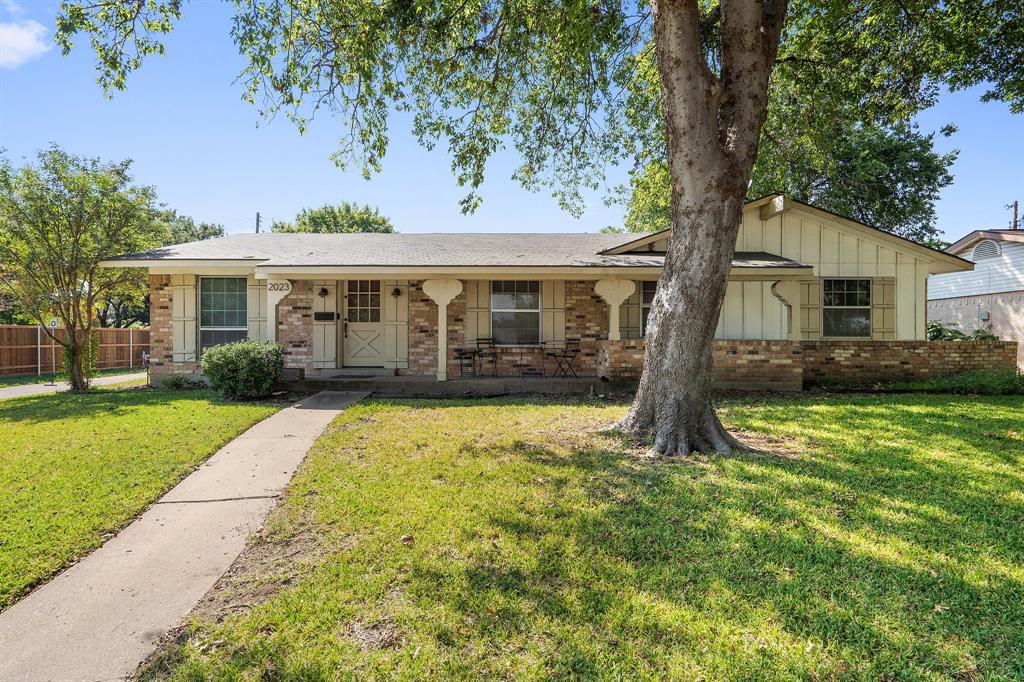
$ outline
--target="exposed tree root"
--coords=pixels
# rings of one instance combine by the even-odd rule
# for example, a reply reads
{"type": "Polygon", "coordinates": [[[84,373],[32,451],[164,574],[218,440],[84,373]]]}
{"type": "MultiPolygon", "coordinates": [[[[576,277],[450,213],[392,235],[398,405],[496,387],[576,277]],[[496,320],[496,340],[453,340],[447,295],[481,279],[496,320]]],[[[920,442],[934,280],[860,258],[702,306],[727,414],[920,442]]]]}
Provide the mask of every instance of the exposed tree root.
{"type": "Polygon", "coordinates": [[[729,433],[722,424],[710,403],[695,411],[678,404],[674,410],[665,405],[653,415],[654,410],[639,407],[634,402],[634,407],[618,422],[613,425],[614,429],[638,438],[653,438],[650,454],[661,456],[687,455],[693,453],[729,456],[737,452],[752,450],[729,433]]]}

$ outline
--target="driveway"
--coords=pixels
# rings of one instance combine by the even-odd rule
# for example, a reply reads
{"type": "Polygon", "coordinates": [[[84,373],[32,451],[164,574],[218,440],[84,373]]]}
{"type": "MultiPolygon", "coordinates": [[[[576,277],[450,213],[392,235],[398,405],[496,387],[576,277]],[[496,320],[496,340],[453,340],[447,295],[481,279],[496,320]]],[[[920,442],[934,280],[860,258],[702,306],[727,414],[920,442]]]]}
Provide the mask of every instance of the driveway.
{"type": "Polygon", "coordinates": [[[257,424],[224,447],[110,541],[2,613],[0,617],[0,680],[41,681],[117,680],[132,675],[141,661],[154,651],[161,637],[180,623],[241,552],[247,541],[262,525],[314,441],[341,410],[365,397],[368,393],[322,392],[283,410],[257,424]]]}

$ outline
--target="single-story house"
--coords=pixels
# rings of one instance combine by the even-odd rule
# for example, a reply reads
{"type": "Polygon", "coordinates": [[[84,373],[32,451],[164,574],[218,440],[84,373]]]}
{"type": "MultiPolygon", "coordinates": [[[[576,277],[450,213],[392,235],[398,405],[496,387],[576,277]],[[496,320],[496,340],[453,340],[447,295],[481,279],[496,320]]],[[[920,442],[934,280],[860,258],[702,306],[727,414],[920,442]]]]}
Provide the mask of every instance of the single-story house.
{"type": "Polygon", "coordinates": [[[1001,338],[1018,342],[1018,367],[1024,371],[1024,230],[1016,229],[973,230],[946,248],[946,252],[972,261],[976,266],[971,270],[955,271],[931,278],[928,296],[928,316],[930,320],[953,323],[966,334],[978,329],[987,329],[1001,338]]]}
{"type": "MultiPolygon", "coordinates": [[[[580,351],[572,369],[581,376],[630,379],[641,371],[645,325],[670,234],[669,230],[651,234],[462,234],[240,234],[112,258],[104,266],[149,268],[151,293],[151,366],[154,374],[198,372],[200,356],[208,346],[247,337],[275,340],[284,346],[289,371],[307,378],[337,376],[341,368],[374,368],[378,372],[445,380],[460,373],[459,351],[492,339],[485,375],[546,373],[543,348],[579,339],[580,351]]],[[[775,194],[746,204],[717,333],[715,369],[720,384],[797,388],[805,379],[833,375],[841,364],[852,374],[892,374],[894,367],[910,374],[933,371],[934,349],[924,350],[928,279],[930,275],[971,270],[971,262],[775,194]]]]}

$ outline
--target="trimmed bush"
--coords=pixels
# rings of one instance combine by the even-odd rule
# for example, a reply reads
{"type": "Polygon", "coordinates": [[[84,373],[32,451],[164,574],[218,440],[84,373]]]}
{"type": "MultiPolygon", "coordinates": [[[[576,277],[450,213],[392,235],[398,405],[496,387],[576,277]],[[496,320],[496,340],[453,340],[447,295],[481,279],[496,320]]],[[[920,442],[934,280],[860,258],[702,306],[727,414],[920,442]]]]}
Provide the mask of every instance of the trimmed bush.
{"type": "Polygon", "coordinates": [[[999,369],[975,371],[937,377],[915,381],[893,383],[893,388],[900,390],[935,392],[960,394],[997,395],[1024,395],[1024,374],[1012,369],[999,369]]]}
{"type": "Polygon", "coordinates": [[[192,390],[205,387],[205,385],[203,381],[181,374],[173,374],[165,377],[160,380],[160,387],[165,389],[179,391],[192,390]]]}
{"type": "Polygon", "coordinates": [[[244,340],[236,342],[224,344],[205,349],[201,359],[202,370],[215,390],[227,399],[240,400],[264,397],[270,394],[272,388],[284,364],[283,347],[270,341],[244,340]]]}

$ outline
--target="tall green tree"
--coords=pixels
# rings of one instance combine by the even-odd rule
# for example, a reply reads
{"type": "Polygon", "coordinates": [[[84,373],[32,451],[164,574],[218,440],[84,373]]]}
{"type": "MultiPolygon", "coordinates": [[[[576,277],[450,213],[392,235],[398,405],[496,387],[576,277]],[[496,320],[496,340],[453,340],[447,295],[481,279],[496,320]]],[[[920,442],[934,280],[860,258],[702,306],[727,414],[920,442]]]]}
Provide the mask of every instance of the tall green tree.
{"type": "MultiPolygon", "coordinates": [[[[934,150],[934,134],[923,134],[913,127],[902,125],[893,129],[852,123],[848,128],[836,128],[811,134],[806,130],[769,128],[766,124],[747,195],[749,200],[777,192],[927,245],[943,248],[946,244],[940,240],[935,207],[941,191],[954,181],[949,169],[957,157],[957,151],[941,154],[934,150]]],[[[656,160],[633,172],[629,182],[625,228],[631,232],[651,232],[664,229],[669,224],[671,198],[669,170],[665,161],[656,160]]]]}
{"type": "Polygon", "coordinates": [[[64,347],[67,371],[73,391],[87,390],[89,383],[87,355],[96,320],[96,302],[138,276],[130,270],[99,268],[100,261],[114,255],[144,250],[160,244],[165,233],[157,217],[154,188],[134,185],[129,173],[131,162],[105,163],[99,160],[73,156],[55,146],[39,152],[35,162],[17,168],[5,157],[0,162],[0,288],[64,347]],[[45,324],[50,315],[59,319],[66,332],[58,340],[45,324]]]}
{"type": "Polygon", "coordinates": [[[294,222],[274,221],[271,226],[272,232],[297,233],[390,233],[394,231],[390,220],[379,213],[378,209],[346,202],[337,205],[325,205],[319,208],[303,209],[297,214],[294,222]]]}
{"type": "MultiPolygon", "coordinates": [[[[129,327],[137,324],[144,325],[149,323],[150,308],[148,279],[144,270],[135,269],[135,273],[128,273],[119,286],[108,289],[97,300],[97,321],[101,327],[129,327]]],[[[165,209],[159,212],[158,219],[162,224],[164,233],[160,243],[165,246],[225,236],[224,226],[216,223],[201,222],[197,224],[193,218],[179,214],[175,209],[165,209]]]]}
{"type": "Polygon", "coordinates": [[[192,217],[179,214],[175,209],[168,209],[162,212],[161,219],[167,224],[167,234],[165,245],[173,245],[221,237],[225,236],[225,230],[222,224],[202,222],[197,224],[192,217]]]}
{"type": "MultiPolygon", "coordinates": [[[[986,98],[1007,100],[1015,111],[1024,110],[1024,9],[1018,0],[791,0],[654,0],[650,3],[607,0],[396,0],[386,2],[298,0],[237,0],[232,36],[246,63],[240,78],[248,98],[266,114],[284,113],[303,130],[315,112],[329,111],[343,121],[346,133],[335,160],[342,165],[354,161],[368,174],[379,169],[388,145],[388,113],[394,109],[412,112],[414,133],[426,146],[447,143],[456,180],[469,189],[462,207],[474,209],[488,158],[501,147],[513,146],[523,159],[513,177],[528,188],[550,188],[567,209],[580,209],[582,188],[599,186],[609,162],[638,159],[650,134],[660,135],[671,183],[671,238],[648,325],[644,372],[633,404],[619,426],[627,432],[652,436],[654,451],[669,454],[694,450],[728,453],[741,445],[722,428],[710,401],[712,346],[748,185],[755,163],[773,78],[784,78],[819,98],[825,110],[858,109],[867,121],[905,121],[935,101],[942,83],[954,89],[987,82],[986,98]],[[655,75],[659,88],[654,92],[643,86],[655,75]]],[[[160,38],[181,17],[181,0],[86,0],[63,3],[57,37],[67,51],[76,32],[87,32],[97,53],[101,85],[120,89],[146,55],[164,51],[160,38]]]]}

